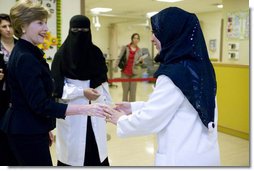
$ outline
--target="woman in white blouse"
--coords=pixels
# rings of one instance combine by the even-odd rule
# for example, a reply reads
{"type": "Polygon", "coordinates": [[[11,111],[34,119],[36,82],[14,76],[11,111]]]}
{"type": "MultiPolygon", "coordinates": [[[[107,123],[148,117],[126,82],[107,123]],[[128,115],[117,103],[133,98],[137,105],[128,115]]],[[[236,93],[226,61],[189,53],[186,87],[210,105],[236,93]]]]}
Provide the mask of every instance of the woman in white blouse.
{"type": "Polygon", "coordinates": [[[215,98],[216,94],[216,80],[214,70],[209,59],[205,43],[198,19],[196,15],[175,7],[170,7],[163,10],[151,18],[151,23],[153,32],[152,41],[160,53],[156,60],[161,63],[159,68],[154,75],[157,79],[155,88],[147,102],[126,102],[118,103],[114,109],[110,108],[106,108],[107,120],[117,125],[117,135],[121,137],[132,136],[139,136],[153,133],[157,134],[157,141],[158,147],[155,159],[155,166],[216,166],[220,165],[220,157],[217,136],[217,111],[215,98]]]}

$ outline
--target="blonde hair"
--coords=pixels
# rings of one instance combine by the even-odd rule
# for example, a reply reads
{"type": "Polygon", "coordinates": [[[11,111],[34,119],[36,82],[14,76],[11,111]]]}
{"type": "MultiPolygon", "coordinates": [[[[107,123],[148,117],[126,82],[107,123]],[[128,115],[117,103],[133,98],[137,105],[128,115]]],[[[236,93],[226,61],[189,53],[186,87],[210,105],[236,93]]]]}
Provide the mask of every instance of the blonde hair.
{"type": "Polygon", "coordinates": [[[32,0],[20,0],[11,8],[10,13],[11,22],[13,27],[15,36],[19,38],[24,34],[22,30],[22,29],[25,25],[29,25],[32,22],[36,20],[48,19],[50,17],[50,13],[47,8],[45,8],[42,4],[37,2],[33,2],[32,0]]]}

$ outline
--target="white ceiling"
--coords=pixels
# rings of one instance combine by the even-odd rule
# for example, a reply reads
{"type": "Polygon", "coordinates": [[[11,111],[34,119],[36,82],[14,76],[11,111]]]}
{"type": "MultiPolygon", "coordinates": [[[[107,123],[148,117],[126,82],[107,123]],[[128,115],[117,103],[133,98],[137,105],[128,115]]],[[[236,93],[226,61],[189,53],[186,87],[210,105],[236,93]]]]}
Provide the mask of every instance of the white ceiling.
{"type": "Polygon", "coordinates": [[[194,13],[209,12],[221,10],[222,9],[217,8],[215,4],[221,4],[223,0],[186,0],[174,3],[158,2],[154,0],[85,0],[85,11],[86,15],[91,15],[90,9],[93,8],[97,7],[101,7],[112,8],[111,12],[101,14],[101,16],[115,17],[126,18],[131,18],[135,19],[136,18],[138,19],[145,18],[147,12],[158,11],[159,11],[170,6],[174,6],[179,7],[187,11],[194,13]]]}

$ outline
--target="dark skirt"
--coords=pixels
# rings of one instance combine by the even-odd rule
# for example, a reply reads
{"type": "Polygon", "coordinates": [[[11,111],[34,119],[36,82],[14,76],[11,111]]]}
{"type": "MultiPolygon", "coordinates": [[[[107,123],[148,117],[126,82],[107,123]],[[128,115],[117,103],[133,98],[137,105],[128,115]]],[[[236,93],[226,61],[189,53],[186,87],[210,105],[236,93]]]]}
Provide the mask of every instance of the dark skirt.
{"type": "MultiPolygon", "coordinates": [[[[11,149],[10,150],[10,145],[8,139],[8,138],[5,132],[3,132],[0,128],[0,166],[17,166],[18,164],[18,163],[11,149]]],[[[1,129],[2,120],[6,112],[9,107],[9,96],[7,91],[1,91],[0,89],[0,127],[1,129]]],[[[0,87],[1,89],[1,85],[0,87]]]]}
{"type": "Polygon", "coordinates": [[[1,130],[0,131],[0,166],[17,166],[19,165],[10,147],[7,135],[1,130]]]}
{"type": "Polygon", "coordinates": [[[18,162],[19,167],[20,166],[53,166],[50,153],[49,146],[50,141],[48,133],[45,133],[41,134],[33,134],[29,135],[21,134],[7,134],[8,138],[10,146],[10,147],[18,162]]]}

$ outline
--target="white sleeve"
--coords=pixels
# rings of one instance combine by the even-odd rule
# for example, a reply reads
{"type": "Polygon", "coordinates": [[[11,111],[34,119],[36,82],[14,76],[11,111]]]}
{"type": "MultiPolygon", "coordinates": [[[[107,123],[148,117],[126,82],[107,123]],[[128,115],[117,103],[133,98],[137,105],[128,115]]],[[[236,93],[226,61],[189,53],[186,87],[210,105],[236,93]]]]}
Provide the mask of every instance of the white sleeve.
{"type": "Polygon", "coordinates": [[[143,107],[145,103],[146,102],[140,101],[136,101],[138,102],[131,102],[131,106],[132,112],[134,112],[142,108],[143,108],[143,107]]]}
{"type": "Polygon", "coordinates": [[[142,108],[135,111],[130,115],[127,115],[120,117],[117,123],[117,135],[121,137],[128,136],[132,136],[145,135],[153,133],[157,133],[161,130],[167,125],[174,115],[185,98],[183,94],[179,88],[175,86],[173,82],[166,76],[162,75],[157,79],[156,86],[153,92],[150,96],[147,102],[144,103],[142,108]]]}
{"type": "Polygon", "coordinates": [[[79,87],[73,84],[65,82],[64,86],[63,91],[62,99],[65,100],[69,100],[74,99],[78,97],[85,97],[84,95],[84,91],[82,87],[79,87]]]}

